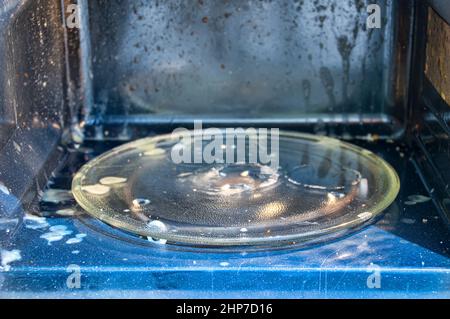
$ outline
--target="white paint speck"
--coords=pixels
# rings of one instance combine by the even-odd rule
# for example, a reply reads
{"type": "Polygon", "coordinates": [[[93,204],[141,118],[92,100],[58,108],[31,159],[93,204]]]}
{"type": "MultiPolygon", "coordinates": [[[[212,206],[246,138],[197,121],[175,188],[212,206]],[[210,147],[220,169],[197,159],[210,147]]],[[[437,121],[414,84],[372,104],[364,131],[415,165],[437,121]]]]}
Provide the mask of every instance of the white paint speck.
{"type": "Polygon", "coordinates": [[[126,178],[118,177],[105,177],[101,179],[100,179],[99,183],[103,185],[112,186],[110,185],[122,184],[126,182],[127,180],[126,178]]]}
{"type": "Polygon", "coordinates": [[[75,237],[71,238],[66,241],[66,244],[77,244],[82,242],[83,240],[87,235],[82,233],[75,235],[75,237]]]}
{"type": "Polygon", "coordinates": [[[230,264],[231,263],[225,262],[221,262],[220,265],[222,267],[228,267],[230,264]]]}
{"type": "Polygon", "coordinates": [[[1,265],[0,269],[6,272],[10,271],[11,268],[10,263],[17,261],[19,261],[22,259],[20,250],[12,250],[10,251],[1,249],[0,253],[1,259],[1,265]]]}
{"type": "Polygon", "coordinates": [[[163,239],[158,239],[150,237],[147,237],[148,241],[163,245],[167,244],[167,240],[163,239]]]}
{"type": "Polygon", "coordinates": [[[87,192],[93,195],[104,195],[110,192],[110,187],[108,186],[103,185],[99,184],[94,184],[96,185],[90,185],[84,186],[83,185],[82,190],[87,192]]]}
{"type": "Polygon", "coordinates": [[[59,203],[68,201],[73,200],[73,197],[71,192],[67,190],[61,189],[49,189],[44,192],[42,199],[42,201],[52,203],[58,204],[59,203]]]}
{"type": "Polygon", "coordinates": [[[359,218],[363,220],[367,220],[371,218],[373,214],[369,212],[365,212],[360,214],[359,213],[358,218],[359,218]]]}
{"type": "Polygon", "coordinates": [[[74,216],[76,213],[77,212],[73,209],[67,208],[69,209],[62,209],[55,212],[57,215],[62,216],[74,216]]]}
{"type": "Polygon", "coordinates": [[[67,240],[66,243],[67,244],[77,244],[83,241],[81,240],[83,239],[77,238],[71,238],[67,240]]]}
{"type": "Polygon", "coordinates": [[[57,225],[49,228],[49,232],[46,233],[41,235],[40,238],[47,240],[47,241],[50,246],[52,242],[54,242],[62,240],[65,236],[73,234],[72,233],[72,231],[67,230],[67,227],[62,225],[57,225]]]}
{"type": "Polygon", "coordinates": [[[25,226],[28,229],[36,230],[45,228],[49,227],[49,225],[46,218],[33,215],[26,213],[24,218],[25,226]]]}

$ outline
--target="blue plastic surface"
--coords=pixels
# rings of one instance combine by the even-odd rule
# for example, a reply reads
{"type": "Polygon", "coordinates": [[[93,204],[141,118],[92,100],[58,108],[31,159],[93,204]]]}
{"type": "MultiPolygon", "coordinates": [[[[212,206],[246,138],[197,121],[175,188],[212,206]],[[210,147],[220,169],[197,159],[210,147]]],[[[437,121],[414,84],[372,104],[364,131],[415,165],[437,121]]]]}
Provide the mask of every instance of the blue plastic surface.
{"type": "Polygon", "coordinates": [[[18,228],[10,227],[15,221],[2,220],[0,227],[1,248],[8,251],[19,250],[21,259],[10,262],[8,271],[0,271],[0,297],[14,298],[19,297],[52,298],[91,297],[214,298],[450,298],[450,280],[449,233],[438,215],[431,201],[410,206],[403,204],[410,195],[425,194],[411,163],[405,158],[396,165],[402,179],[402,188],[399,197],[379,222],[351,236],[326,244],[305,249],[268,250],[256,252],[240,250],[232,252],[183,248],[154,243],[127,234],[87,217],[59,216],[36,220],[25,219],[18,228]],[[69,288],[67,282],[76,271],[76,266],[80,267],[80,288],[69,288]],[[52,229],[65,235],[58,240],[48,242],[51,226],[60,226],[52,229]],[[86,234],[81,237],[77,240],[76,234],[86,234]]]}

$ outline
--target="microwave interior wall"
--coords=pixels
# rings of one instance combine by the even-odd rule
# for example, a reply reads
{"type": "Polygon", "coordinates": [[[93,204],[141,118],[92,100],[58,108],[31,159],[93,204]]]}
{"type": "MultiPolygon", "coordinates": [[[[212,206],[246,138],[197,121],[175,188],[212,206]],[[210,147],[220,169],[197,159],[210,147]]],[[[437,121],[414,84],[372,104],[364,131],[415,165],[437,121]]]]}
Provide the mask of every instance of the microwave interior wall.
{"type": "Polygon", "coordinates": [[[349,133],[363,135],[371,133],[387,136],[400,136],[404,130],[404,119],[407,91],[406,86],[409,56],[410,17],[411,5],[406,1],[377,1],[383,13],[382,29],[366,29],[365,13],[368,1],[191,1],[141,1],[131,4],[125,1],[106,1],[96,0],[88,2],[86,27],[89,31],[81,45],[82,59],[87,59],[89,64],[85,66],[85,92],[83,108],[87,127],[85,131],[88,138],[104,138],[102,124],[116,126],[115,130],[108,130],[108,138],[125,138],[135,135],[127,131],[130,127],[169,124],[189,124],[195,119],[214,124],[223,123],[290,125],[298,129],[324,131],[328,125],[340,126],[338,134],[349,133]]]}

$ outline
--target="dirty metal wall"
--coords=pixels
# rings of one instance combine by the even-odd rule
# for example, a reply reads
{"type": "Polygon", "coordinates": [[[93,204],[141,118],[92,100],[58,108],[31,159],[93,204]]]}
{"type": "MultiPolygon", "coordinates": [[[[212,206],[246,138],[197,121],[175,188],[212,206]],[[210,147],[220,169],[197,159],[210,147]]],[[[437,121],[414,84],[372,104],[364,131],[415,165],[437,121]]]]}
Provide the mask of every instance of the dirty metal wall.
{"type": "Polygon", "coordinates": [[[284,0],[214,1],[115,1],[89,0],[89,17],[91,45],[92,73],[93,105],[87,105],[90,115],[96,118],[119,117],[160,120],[184,117],[209,118],[303,118],[318,114],[384,114],[388,119],[396,113],[404,92],[399,93],[398,85],[404,86],[406,76],[407,46],[400,38],[408,38],[400,33],[408,34],[408,15],[399,10],[408,2],[387,0],[369,1],[362,0],[348,1],[327,0],[315,1],[284,0]],[[381,29],[366,29],[367,5],[377,2],[381,9],[382,25],[381,29]],[[400,24],[404,25],[404,30],[398,30],[400,24]]]}
{"type": "Polygon", "coordinates": [[[427,36],[428,40],[426,54],[426,59],[425,72],[428,78],[444,100],[450,105],[450,59],[448,58],[450,54],[450,26],[430,7],[428,15],[428,29],[427,36]]]}

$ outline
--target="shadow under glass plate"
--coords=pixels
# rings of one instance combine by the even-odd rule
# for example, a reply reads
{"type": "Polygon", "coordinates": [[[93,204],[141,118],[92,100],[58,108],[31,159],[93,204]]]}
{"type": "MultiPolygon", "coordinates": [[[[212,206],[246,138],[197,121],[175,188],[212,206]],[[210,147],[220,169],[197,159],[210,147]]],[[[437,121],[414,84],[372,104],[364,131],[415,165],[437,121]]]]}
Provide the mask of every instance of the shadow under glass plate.
{"type": "MultiPolygon", "coordinates": [[[[111,225],[137,234],[172,243],[207,246],[274,245],[315,242],[335,234],[342,234],[369,223],[385,210],[396,198],[400,185],[397,174],[389,164],[369,151],[335,139],[294,133],[281,132],[279,138],[279,166],[246,163],[224,164],[174,164],[172,152],[179,152],[180,148],[195,149],[194,144],[200,139],[203,146],[210,143],[191,133],[190,143],[176,135],[166,135],[143,139],[120,146],[87,163],[74,177],[72,189],[77,202],[91,215],[111,225]]],[[[248,152],[252,139],[246,138],[245,147],[248,152]]],[[[234,139],[235,147],[240,145],[234,139]]],[[[268,148],[272,148],[268,138],[268,148]]]]}

